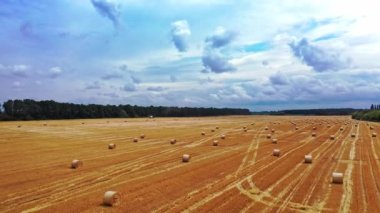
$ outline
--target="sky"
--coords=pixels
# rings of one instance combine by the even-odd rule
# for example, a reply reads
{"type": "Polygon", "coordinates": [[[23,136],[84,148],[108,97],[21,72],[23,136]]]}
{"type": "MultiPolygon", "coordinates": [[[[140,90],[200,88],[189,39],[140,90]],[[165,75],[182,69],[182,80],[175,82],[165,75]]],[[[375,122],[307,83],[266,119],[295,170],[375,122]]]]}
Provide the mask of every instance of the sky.
{"type": "Polygon", "coordinates": [[[150,105],[204,107],[222,107],[247,108],[253,111],[312,108],[336,108],[341,107],[368,108],[371,103],[380,103],[380,14],[378,10],[380,3],[374,0],[230,0],[189,0],[185,1],[161,0],[0,0],[0,103],[10,99],[30,99],[78,103],[150,105]]]}

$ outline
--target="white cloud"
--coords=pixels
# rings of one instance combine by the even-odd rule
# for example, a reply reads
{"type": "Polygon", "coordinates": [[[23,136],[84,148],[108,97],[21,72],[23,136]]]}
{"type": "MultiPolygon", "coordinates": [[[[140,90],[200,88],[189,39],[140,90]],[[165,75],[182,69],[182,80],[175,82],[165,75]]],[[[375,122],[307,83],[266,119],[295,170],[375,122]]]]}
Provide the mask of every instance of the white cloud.
{"type": "Polygon", "coordinates": [[[187,21],[185,20],[177,20],[179,21],[172,22],[171,25],[171,36],[172,41],[179,52],[186,52],[188,47],[188,38],[191,34],[191,30],[190,29],[187,21]]]}

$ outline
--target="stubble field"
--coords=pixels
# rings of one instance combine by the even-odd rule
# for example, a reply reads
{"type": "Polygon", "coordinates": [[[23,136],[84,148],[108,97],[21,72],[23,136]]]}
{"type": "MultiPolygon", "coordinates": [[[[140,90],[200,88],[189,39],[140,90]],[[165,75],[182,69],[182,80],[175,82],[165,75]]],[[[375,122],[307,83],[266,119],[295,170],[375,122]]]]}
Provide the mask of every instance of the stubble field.
{"type": "Polygon", "coordinates": [[[130,119],[101,119],[56,121],[0,122],[0,212],[267,212],[380,212],[380,141],[373,133],[380,134],[380,124],[354,121],[350,117],[254,116],[227,116],[225,117],[130,119]],[[119,205],[111,207],[103,206],[103,194],[110,190],[119,192],[122,198],[119,205]],[[331,176],[333,172],[343,173],[343,184],[333,184],[331,176]],[[77,169],[70,169],[71,163],[74,159],[82,160],[83,166],[77,169]],[[304,157],[308,154],[312,154],[312,164],[304,164],[304,157]],[[182,162],[182,154],[189,154],[192,158],[186,163],[182,162]],[[273,149],[280,149],[280,157],[272,155],[273,149]],[[267,137],[268,133],[279,142],[274,143],[267,137]],[[116,144],[116,149],[107,149],[110,143],[116,144]],[[218,140],[218,146],[213,146],[213,140],[218,140]],[[178,141],[174,144],[170,143],[171,138],[178,141]],[[141,134],[145,135],[145,139],[140,139],[141,134]],[[133,138],[138,138],[138,142],[133,142],[133,138]]]}

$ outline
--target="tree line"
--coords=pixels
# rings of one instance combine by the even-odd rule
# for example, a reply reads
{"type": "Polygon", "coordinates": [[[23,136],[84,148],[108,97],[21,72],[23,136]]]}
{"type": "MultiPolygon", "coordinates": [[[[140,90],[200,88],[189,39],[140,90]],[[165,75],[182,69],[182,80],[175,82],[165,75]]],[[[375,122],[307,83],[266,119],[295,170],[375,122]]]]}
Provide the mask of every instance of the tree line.
{"type": "Polygon", "coordinates": [[[250,113],[249,109],[233,108],[206,108],[184,107],[151,106],[121,105],[78,104],[68,103],[61,103],[50,100],[37,101],[30,99],[26,99],[24,100],[9,100],[3,103],[3,109],[0,113],[0,120],[34,120],[57,119],[71,119],[94,118],[124,118],[147,117],[151,116],[158,117],[183,117],[206,116],[239,115],[249,115],[250,113]]]}
{"type": "Polygon", "coordinates": [[[326,115],[324,116],[341,115],[350,115],[356,111],[357,111],[357,109],[347,108],[332,108],[328,109],[302,109],[286,110],[274,111],[258,112],[252,113],[255,114],[274,115],[314,115],[321,116],[326,115]]]}
{"type": "Polygon", "coordinates": [[[380,104],[376,105],[372,104],[371,103],[370,110],[380,110],[380,104]]]}

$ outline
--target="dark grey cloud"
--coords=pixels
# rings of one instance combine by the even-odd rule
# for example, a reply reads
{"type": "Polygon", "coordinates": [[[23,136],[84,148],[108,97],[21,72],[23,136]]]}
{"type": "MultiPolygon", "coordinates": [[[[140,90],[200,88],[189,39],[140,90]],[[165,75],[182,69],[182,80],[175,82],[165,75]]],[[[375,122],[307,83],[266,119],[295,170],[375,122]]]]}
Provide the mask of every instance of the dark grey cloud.
{"type": "Polygon", "coordinates": [[[269,79],[272,84],[275,85],[285,85],[289,84],[289,80],[288,79],[283,73],[279,72],[277,72],[277,73],[271,76],[270,77],[269,79]]]}
{"type": "Polygon", "coordinates": [[[216,50],[212,49],[209,49],[205,51],[202,57],[202,61],[204,68],[205,66],[205,71],[210,71],[216,73],[220,73],[232,71],[236,70],[236,69],[228,60],[228,59],[216,50]]]}
{"type": "Polygon", "coordinates": [[[52,67],[51,69],[50,67],[49,73],[49,77],[52,78],[56,78],[61,75],[63,71],[61,67],[52,67]]]}
{"type": "Polygon", "coordinates": [[[107,74],[101,77],[103,80],[119,79],[123,78],[123,75],[118,73],[109,73],[111,74],[107,74]]]}
{"type": "Polygon", "coordinates": [[[159,92],[165,90],[165,88],[161,86],[150,86],[152,87],[148,87],[147,90],[150,91],[159,92]]]}
{"type": "Polygon", "coordinates": [[[88,83],[85,87],[85,90],[91,90],[100,89],[102,86],[100,82],[96,81],[94,82],[93,82],[89,84],[88,83]]]}
{"type": "Polygon", "coordinates": [[[206,43],[208,43],[211,47],[216,48],[222,47],[227,45],[229,44],[236,38],[237,34],[236,32],[222,28],[218,28],[214,34],[214,35],[211,36],[206,38],[206,43]]]}
{"type": "Polygon", "coordinates": [[[136,85],[132,82],[129,82],[125,84],[122,88],[123,91],[132,92],[137,90],[137,89],[136,85]]]}
{"type": "Polygon", "coordinates": [[[118,27],[119,25],[120,9],[120,5],[116,5],[115,3],[108,0],[91,0],[92,5],[93,5],[99,14],[111,20],[115,27],[118,27]]]}
{"type": "Polygon", "coordinates": [[[333,71],[348,67],[350,63],[350,59],[344,58],[339,52],[332,50],[326,50],[319,47],[308,42],[307,39],[304,38],[298,42],[293,42],[289,44],[294,55],[298,58],[304,63],[311,67],[318,72],[333,71]]]}
{"type": "Polygon", "coordinates": [[[142,82],[141,79],[140,79],[137,77],[131,74],[130,77],[133,83],[136,84],[140,84],[142,82]]]}
{"type": "Polygon", "coordinates": [[[188,38],[191,34],[191,31],[186,20],[178,20],[180,21],[176,21],[171,24],[171,39],[173,43],[179,52],[186,52],[186,51],[188,47],[188,38]]]}

